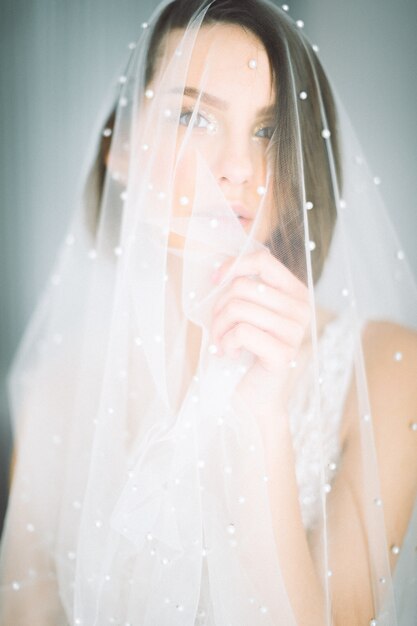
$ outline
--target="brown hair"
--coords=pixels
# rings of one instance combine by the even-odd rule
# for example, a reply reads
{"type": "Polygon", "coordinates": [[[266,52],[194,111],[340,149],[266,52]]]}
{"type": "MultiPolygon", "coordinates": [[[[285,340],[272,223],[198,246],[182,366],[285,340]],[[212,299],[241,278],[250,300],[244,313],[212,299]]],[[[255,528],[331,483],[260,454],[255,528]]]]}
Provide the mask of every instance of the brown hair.
{"type": "MultiPolygon", "coordinates": [[[[166,34],[175,29],[185,29],[198,10],[208,6],[202,25],[218,23],[238,25],[254,34],[262,43],[267,53],[274,77],[279,76],[279,88],[275,79],[276,101],[276,117],[274,137],[269,148],[274,160],[276,184],[273,195],[277,205],[285,207],[284,219],[280,216],[279,224],[272,233],[267,244],[273,253],[299,277],[306,281],[305,268],[299,263],[303,256],[305,232],[300,183],[298,175],[300,157],[303,165],[306,200],[314,204],[314,210],[308,212],[309,237],[317,244],[312,257],[313,276],[315,281],[319,278],[330,246],[337,214],[335,202],[337,195],[333,185],[328,148],[331,152],[339,191],[341,194],[342,179],[337,130],[337,115],[331,89],[324,71],[315,53],[306,39],[286,15],[262,0],[194,0],[172,0],[161,13],[153,29],[147,56],[144,86],[150,84],[156,69],[160,48],[166,34]],[[302,137],[303,155],[297,154],[293,131],[298,128],[302,137]],[[307,95],[299,107],[293,105],[294,89],[297,95],[303,90],[307,95]],[[330,132],[330,137],[325,140],[320,133],[325,125],[330,132]],[[286,62],[289,56],[292,64],[286,62]]],[[[110,137],[102,137],[96,165],[99,199],[102,192],[106,170],[105,164],[111,141],[110,137]]],[[[106,122],[106,127],[113,128],[115,116],[115,108],[106,122]]]]}

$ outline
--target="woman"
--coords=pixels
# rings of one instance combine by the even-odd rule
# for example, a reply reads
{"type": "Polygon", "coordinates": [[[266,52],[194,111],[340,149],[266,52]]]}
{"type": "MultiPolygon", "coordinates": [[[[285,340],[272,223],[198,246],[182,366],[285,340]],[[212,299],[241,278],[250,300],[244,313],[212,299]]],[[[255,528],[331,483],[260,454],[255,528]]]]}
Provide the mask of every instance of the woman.
{"type": "Polygon", "coordinates": [[[17,421],[17,457],[1,558],[3,624],[289,625],[412,624],[415,578],[417,398],[412,378],[417,366],[416,290],[402,254],[385,221],[382,203],[341,106],[337,110],[330,87],[315,52],[297,23],[265,0],[176,0],[164,3],[147,24],[120,80],[116,103],[102,130],[102,140],[50,287],[16,361],[12,379],[12,405],[17,421]]]}

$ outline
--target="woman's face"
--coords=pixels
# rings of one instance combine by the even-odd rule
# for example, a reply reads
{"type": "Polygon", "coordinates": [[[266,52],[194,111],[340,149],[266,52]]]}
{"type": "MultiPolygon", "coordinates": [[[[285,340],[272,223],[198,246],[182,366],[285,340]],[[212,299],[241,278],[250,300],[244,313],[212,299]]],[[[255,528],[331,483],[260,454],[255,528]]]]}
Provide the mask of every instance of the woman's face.
{"type": "MultiPolygon", "coordinates": [[[[177,166],[174,181],[173,213],[175,217],[187,217],[191,213],[195,191],[196,153],[203,157],[230,207],[247,233],[252,228],[261,200],[263,200],[262,216],[258,216],[254,236],[260,241],[266,240],[270,227],[271,208],[270,191],[264,198],[267,181],[266,152],[273,130],[275,94],[271,78],[271,70],[267,54],[261,42],[252,34],[235,25],[216,24],[214,28],[204,26],[198,33],[187,72],[185,86],[180,95],[179,127],[176,145],[177,166]],[[195,112],[192,128],[189,128],[193,111],[195,112]]],[[[164,60],[173,58],[184,31],[174,30],[165,36],[163,59],[159,62],[154,79],[148,87],[152,89],[165,68],[164,60]]],[[[170,231],[169,245],[182,248],[185,237],[170,231]]]]}

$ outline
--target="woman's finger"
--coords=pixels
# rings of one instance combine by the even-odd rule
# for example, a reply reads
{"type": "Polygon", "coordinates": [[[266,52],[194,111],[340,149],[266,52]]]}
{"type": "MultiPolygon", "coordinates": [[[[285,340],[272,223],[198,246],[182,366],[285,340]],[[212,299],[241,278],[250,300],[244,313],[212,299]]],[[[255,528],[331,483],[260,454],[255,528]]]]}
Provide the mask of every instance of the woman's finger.
{"type": "Polygon", "coordinates": [[[308,324],[310,317],[310,306],[307,300],[296,299],[278,289],[274,288],[245,276],[235,277],[227,289],[220,297],[213,309],[213,318],[232,300],[239,300],[251,302],[264,307],[286,318],[296,321],[305,326],[308,324]]]}
{"type": "Polygon", "coordinates": [[[229,258],[223,264],[213,275],[213,281],[219,283],[230,277],[255,275],[259,277],[263,283],[289,294],[298,299],[305,300],[308,296],[308,290],[305,284],[298,279],[294,274],[277,259],[276,259],[268,249],[262,249],[262,250],[251,253],[238,258],[229,258]]]}
{"type": "Polygon", "coordinates": [[[242,348],[247,350],[259,358],[263,366],[266,370],[271,372],[278,371],[288,367],[295,356],[297,351],[292,347],[251,324],[244,322],[240,322],[224,335],[222,342],[222,351],[231,358],[236,358],[239,352],[242,348]]]}
{"type": "Polygon", "coordinates": [[[214,318],[212,326],[212,335],[214,343],[221,346],[223,336],[235,326],[240,323],[244,323],[252,325],[291,347],[298,347],[303,337],[305,329],[303,325],[298,322],[291,319],[285,318],[265,307],[255,303],[236,299],[230,299],[214,318]]]}

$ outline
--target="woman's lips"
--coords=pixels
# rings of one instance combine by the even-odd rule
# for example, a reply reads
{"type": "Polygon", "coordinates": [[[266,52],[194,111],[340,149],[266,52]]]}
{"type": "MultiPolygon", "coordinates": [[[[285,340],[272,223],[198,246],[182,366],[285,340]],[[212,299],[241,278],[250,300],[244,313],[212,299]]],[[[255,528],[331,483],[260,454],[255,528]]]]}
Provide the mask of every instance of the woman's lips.
{"type": "MultiPolygon", "coordinates": [[[[223,211],[216,211],[215,206],[213,210],[195,211],[194,217],[206,220],[207,219],[212,222],[213,227],[216,223],[229,222],[233,219],[230,213],[223,211]]],[[[248,226],[254,221],[254,216],[252,216],[250,212],[243,204],[233,203],[229,203],[230,208],[232,208],[233,212],[243,227],[248,226]]],[[[183,219],[187,219],[184,215],[183,219]]]]}
{"type": "Polygon", "coordinates": [[[239,216],[239,222],[240,222],[242,226],[248,226],[252,221],[253,220],[242,217],[239,216]]]}
{"type": "Polygon", "coordinates": [[[233,210],[237,215],[243,224],[243,222],[249,223],[253,218],[250,212],[243,204],[237,203],[231,203],[231,205],[230,205],[233,210]]]}

